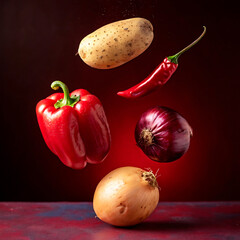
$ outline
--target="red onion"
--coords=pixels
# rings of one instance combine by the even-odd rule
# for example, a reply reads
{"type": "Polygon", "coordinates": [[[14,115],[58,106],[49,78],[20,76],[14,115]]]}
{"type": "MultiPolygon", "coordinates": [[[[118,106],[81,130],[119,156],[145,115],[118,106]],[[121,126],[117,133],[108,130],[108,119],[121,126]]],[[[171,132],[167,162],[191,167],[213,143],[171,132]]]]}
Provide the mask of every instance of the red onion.
{"type": "Polygon", "coordinates": [[[190,138],[192,135],[192,130],[190,126],[186,120],[177,112],[169,108],[157,106],[150,109],[143,113],[138,122],[136,126],[135,133],[135,139],[138,145],[147,156],[151,159],[155,161],[162,162],[170,162],[174,161],[178,159],[188,150],[190,143],[190,138]]]}

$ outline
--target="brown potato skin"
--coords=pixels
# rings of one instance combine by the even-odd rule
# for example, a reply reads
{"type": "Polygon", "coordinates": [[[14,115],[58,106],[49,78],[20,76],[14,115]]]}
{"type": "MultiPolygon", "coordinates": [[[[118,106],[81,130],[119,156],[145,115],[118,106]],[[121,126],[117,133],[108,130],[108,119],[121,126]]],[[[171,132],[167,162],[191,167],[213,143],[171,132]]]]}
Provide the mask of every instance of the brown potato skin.
{"type": "Polygon", "coordinates": [[[92,33],[83,38],[79,46],[78,53],[82,60],[88,65],[94,68],[101,69],[109,69],[117,67],[135,58],[145,51],[150,45],[152,41],[154,36],[153,31],[153,27],[150,21],[146,19],[142,18],[131,18],[129,19],[123,20],[111,23],[104,26],[98,29],[92,33]]]}

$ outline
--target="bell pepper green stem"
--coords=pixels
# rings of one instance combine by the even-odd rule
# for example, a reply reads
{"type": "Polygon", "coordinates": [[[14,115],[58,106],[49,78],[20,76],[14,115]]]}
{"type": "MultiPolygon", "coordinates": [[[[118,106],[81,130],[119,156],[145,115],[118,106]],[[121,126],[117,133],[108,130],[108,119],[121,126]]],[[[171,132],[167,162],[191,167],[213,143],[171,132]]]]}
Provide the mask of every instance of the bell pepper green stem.
{"type": "Polygon", "coordinates": [[[204,29],[201,35],[194,41],[186,47],[180,51],[176,54],[172,56],[169,56],[168,59],[172,62],[176,64],[178,64],[178,59],[180,55],[188,50],[193,46],[200,41],[205,34],[206,32],[206,28],[207,27],[203,26],[204,29]]]}
{"type": "Polygon", "coordinates": [[[68,88],[63,82],[59,81],[55,81],[51,84],[51,88],[58,91],[59,87],[63,90],[64,96],[64,98],[57,101],[54,105],[54,106],[56,109],[60,108],[64,106],[69,106],[73,107],[80,99],[80,96],[70,96],[68,88]]]}

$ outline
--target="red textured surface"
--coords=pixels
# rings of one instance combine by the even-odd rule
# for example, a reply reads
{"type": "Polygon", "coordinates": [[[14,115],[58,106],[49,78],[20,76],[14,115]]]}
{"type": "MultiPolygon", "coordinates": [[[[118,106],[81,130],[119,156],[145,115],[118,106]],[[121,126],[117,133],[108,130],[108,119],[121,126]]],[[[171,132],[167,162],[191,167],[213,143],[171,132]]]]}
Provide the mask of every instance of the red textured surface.
{"type": "Polygon", "coordinates": [[[118,228],[104,223],[95,217],[91,202],[77,203],[38,203],[2,202],[0,205],[0,240],[43,240],[48,239],[55,240],[59,239],[64,240],[83,240],[88,239],[105,240],[109,239],[113,240],[122,239],[128,240],[137,239],[151,240],[158,239],[175,240],[220,239],[228,239],[235,240],[240,239],[240,202],[188,202],[183,203],[175,202],[165,203],[160,203],[152,215],[144,222],[136,226],[127,228],[118,228]]]}

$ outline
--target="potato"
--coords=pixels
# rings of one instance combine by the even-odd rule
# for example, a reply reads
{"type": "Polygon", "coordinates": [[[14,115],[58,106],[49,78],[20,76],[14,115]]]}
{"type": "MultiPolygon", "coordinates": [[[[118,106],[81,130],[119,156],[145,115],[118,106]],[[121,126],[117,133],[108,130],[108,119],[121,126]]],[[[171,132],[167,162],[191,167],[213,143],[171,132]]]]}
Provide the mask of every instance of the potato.
{"type": "Polygon", "coordinates": [[[83,38],[79,46],[78,53],[81,58],[85,63],[94,68],[101,69],[109,69],[117,67],[133,59],[138,56],[146,50],[150,45],[153,39],[153,27],[151,23],[147,20],[143,18],[132,18],[128,19],[119,21],[108,24],[98,29],[92,33],[83,38]]]}

